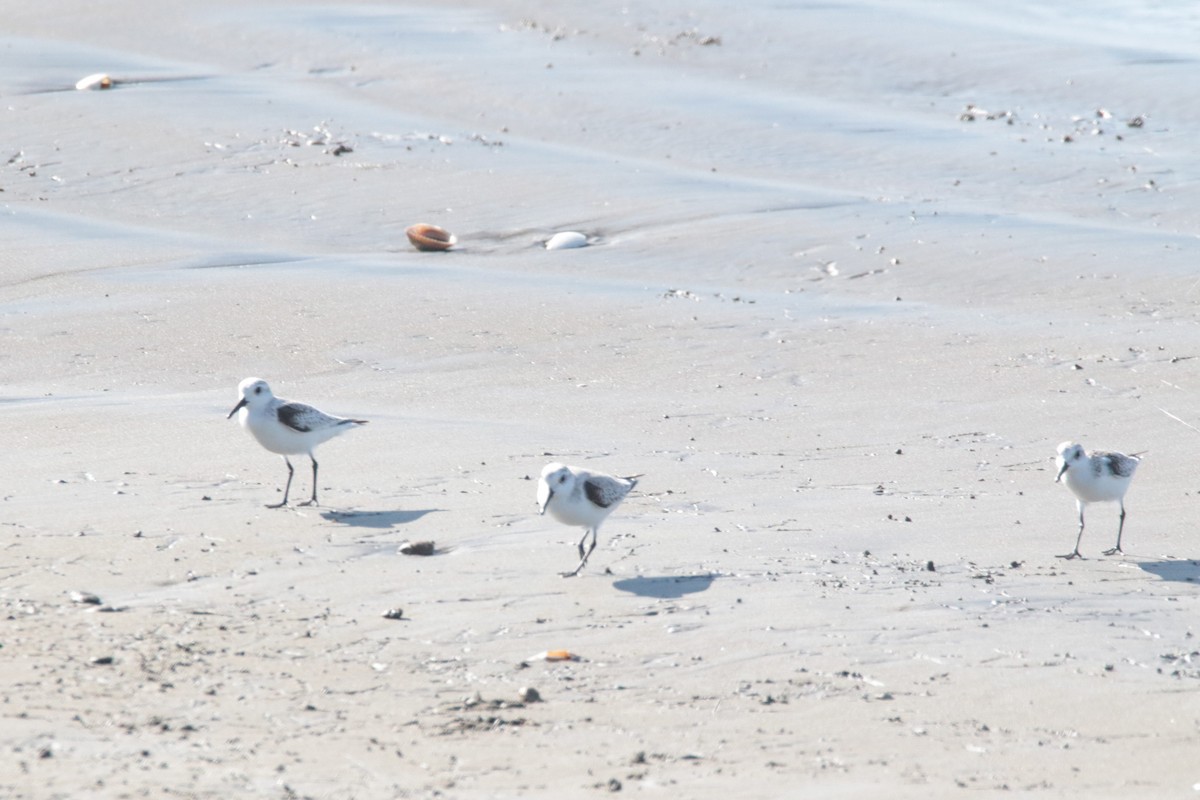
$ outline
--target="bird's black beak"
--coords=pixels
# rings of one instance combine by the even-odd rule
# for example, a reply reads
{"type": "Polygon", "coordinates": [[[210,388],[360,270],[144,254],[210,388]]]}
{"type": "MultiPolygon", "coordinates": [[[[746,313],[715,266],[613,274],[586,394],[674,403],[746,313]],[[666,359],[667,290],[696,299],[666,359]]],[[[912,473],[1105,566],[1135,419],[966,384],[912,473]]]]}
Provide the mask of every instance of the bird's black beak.
{"type": "Polygon", "coordinates": [[[235,406],[227,416],[227,419],[229,419],[241,409],[247,405],[247,400],[243,397],[235,406]]]}
{"type": "Polygon", "coordinates": [[[1059,482],[1067,470],[1069,466],[1069,462],[1064,462],[1056,477],[1055,482],[1059,482]]]}

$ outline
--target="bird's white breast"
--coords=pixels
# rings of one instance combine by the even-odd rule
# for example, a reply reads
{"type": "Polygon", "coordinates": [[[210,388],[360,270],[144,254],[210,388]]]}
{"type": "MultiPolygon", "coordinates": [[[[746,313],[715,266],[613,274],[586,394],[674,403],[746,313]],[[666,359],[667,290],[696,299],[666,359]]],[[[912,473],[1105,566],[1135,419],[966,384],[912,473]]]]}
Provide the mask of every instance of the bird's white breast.
{"type": "Polygon", "coordinates": [[[571,492],[555,492],[546,508],[555,519],[566,525],[591,527],[602,521],[607,514],[609,509],[600,508],[591,503],[577,484],[571,492]]]}
{"type": "Polygon", "coordinates": [[[1096,475],[1090,463],[1084,462],[1072,466],[1064,476],[1064,484],[1083,502],[1101,502],[1118,500],[1124,495],[1129,483],[1129,478],[1118,478],[1106,472],[1096,475]]]}
{"type": "Polygon", "coordinates": [[[239,421],[242,426],[250,431],[260,445],[269,451],[283,455],[308,453],[314,443],[307,440],[303,435],[288,428],[280,423],[273,408],[253,409],[244,408],[239,411],[239,421]]]}

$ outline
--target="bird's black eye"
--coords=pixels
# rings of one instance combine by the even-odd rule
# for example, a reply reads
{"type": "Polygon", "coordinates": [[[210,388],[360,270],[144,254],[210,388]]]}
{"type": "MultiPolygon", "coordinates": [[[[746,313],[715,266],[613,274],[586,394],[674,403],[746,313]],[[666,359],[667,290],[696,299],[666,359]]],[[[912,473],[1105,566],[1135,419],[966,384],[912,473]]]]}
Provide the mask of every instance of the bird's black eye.
{"type": "Polygon", "coordinates": [[[559,479],[559,483],[565,483],[567,476],[565,475],[561,475],[559,479]]]}
{"type": "Polygon", "coordinates": [[[255,394],[261,394],[262,390],[262,386],[256,386],[254,390],[255,394]]]}

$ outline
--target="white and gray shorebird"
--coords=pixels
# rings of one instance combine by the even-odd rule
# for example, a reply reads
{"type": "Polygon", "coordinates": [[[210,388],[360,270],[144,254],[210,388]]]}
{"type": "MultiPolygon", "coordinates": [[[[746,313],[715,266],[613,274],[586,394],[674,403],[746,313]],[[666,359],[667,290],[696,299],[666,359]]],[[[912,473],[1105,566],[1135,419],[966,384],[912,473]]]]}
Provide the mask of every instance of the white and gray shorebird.
{"type": "Polygon", "coordinates": [[[287,455],[307,454],[312,462],[312,497],[299,505],[317,505],[317,483],[318,463],[312,453],[316,446],[350,429],[366,423],[366,420],[345,418],[329,415],[311,406],[275,397],[265,380],[252,377],[242,381],[238,388],[240,399],[226,418],[239,414],[239,421],[265,449],[282,456],[289,471],[282,502],[266,506],[272,508],[286,507],[294,470],[287,455]]]}
{"type": "Polygon", "coordinates": [[[1136,455],[1127,455],[1117,452],[1086,452],[1082,446],[1073,442],[1064,442],[1057,447],[1057,481],[1062,481],[1076,498],[1079,517],[1079,531],[1073,552],[1059,557],[1070,559],[1082,557],[1079,547],[1084,529],[1084,510],[1087,503],[1113,501],[1120,503],[1120,512],[1118,534],[1116,544],[1113,548],[1103,551],[1106,556],[1122,552],[1121,541],[1126,513],[1123,501],[1140,460],[1136,455]]]}
{"type": "Polygon", "coordinates": [[[574,577],[580,572],[597,543],[597,532],[600,525],[637,484],[637,476],[619,477],[556,463],[546,464],[541,473],[537,494],[540,515],[549,511],[554,518],[566,525],[585,527],[585,532],[577,547],[581,560],[573,571],[562,573],[562,577],[574,577]],[[591,533],[591,546],[585,551],[584,544],[591,533]]]}

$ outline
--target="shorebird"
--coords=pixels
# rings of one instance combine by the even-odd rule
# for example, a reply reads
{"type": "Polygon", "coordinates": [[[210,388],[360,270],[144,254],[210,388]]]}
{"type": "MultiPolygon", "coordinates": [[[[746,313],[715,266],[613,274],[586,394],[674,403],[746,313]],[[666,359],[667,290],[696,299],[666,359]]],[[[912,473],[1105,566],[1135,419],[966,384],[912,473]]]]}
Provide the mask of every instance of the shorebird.
{"type": "Polygon", "coordinates": [[[317,505],[317,483],[318,463],[313,454],[314,448],[325,441],[368,421],[332,416],[306,404],[276,398],[265,381],[251,377],[242,381],[238,388],[240,399],[228,415],[227,419],[240,412],[239,421],[265,449],[282,456],[289,471],[282,501],[276,504],[267,504],[268,508],[286,507],[294,470],[287,455],[307,454],[312,462],[312,497],[299,505],[317,505]]]}
{"type": "Polygon", "coordinates": [[[1079,547],[1084,529],[1084,510],[1087,503],[1113,501],[1120,503],[1120,512],[1118,534],[1116,544],[1113,548],[1103,551],[1106,556],[1122,552],[1121,541],[1126,513],[1123,501],[1135,471],[1140,461],[1138,457],[1116,452],[1100,452],[1086,453],[1081,445],[1071,442],[1064,442],[1057,447],[1057,482],[1062,481],[1076,498],[1079,517],[1079,531],[1073,552],[1059,557],[1070,559],[1082,557],[1079,547]]]}
{"type": "Polygon", "coordinates": [[[545,465],[541,473],[537,494],[540,515],[549,511],[554,518],[566,525],[585,527],[585,533],[577,546],[581,561],[573,571],[562,573],[562,577],[574,577],[580,572],[597,543],[597,532],[600,525],[636,485],[638,476],[619,477],[556,463],[545,465]],[[590,547],[585,551],[584,544],[590,532],[592,538],[590,547]]]}

